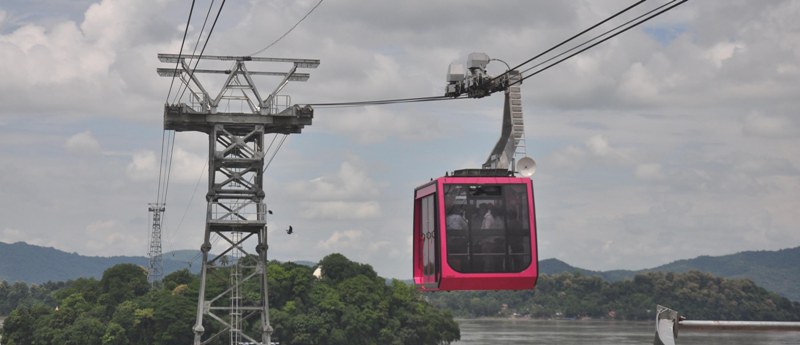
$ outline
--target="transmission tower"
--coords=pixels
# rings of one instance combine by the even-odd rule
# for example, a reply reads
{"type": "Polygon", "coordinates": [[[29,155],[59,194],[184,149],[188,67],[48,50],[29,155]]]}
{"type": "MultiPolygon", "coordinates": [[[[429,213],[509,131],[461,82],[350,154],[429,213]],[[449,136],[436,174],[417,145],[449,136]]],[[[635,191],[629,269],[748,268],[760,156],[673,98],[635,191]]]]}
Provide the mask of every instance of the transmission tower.
{"type": "Polygon", "coordinates": [[[161,278],[163,274],[163,263],[161,238],[162,230],[162,215],[165,210],[165,207],[163,203],[150,203],[148,206],[148,214],[152,215],[151,232],[149,243],[148,258],[149,258],[148,273],[148,279],[152,284],[156,284],[161,278]]]}
{"type": "Polygon", "coordinates": [[[223,56],[189,56],[173,54],[158,54],[160,61],[178,67],[157,69],[158,74],[165,77],[179,77],[188,91],[190,103],[166,104],[164,114],[164,130],[207,132],[209,140],[209,171],[206,220],[203,243],[201,247],[202,257],[201,277],[194,334],[194,345],[206,344],[228,333],[231,345],[246,343],[270,345],[272,329],[269,320],[267,274],[267,226],[263,184],[265,154],[264,135],[272,133],[283,134],[300,133],[304,126],[312,124],[313,109],[309,106],[290,105],[290,97],[277,95],[289,81],[307,81],[309,74],[296,72],[300,68],[317,68],[320,60],[223,56]],[[228,287],[217,296],[206,296],[207,281],[220,269],[228,270],[228,287]],[[273,76],[284,77],[273,91],[264,98],[253,81],[253,76],[273,76]],[[292,64],[289,72],[265,72],[249,71],[244,63],[292,64]],[[218,94],[210,95],[198,76],[227,75],[218,94]],[[186,61],[191,59],[232,64],[223,69],[192,69],[186,61]],[[242,289],[248,281],[256,281],[261,288],[257,299],[243,293],[242,289]],[[220,112],[221,103],[230,109],[230,102],[239,102],[246,111],[236,112],[220,112]],[[221,253],[211,257],[212,236],[222,240],[215,252],[221,253]],[[213,329],[214,334],[205,334],[207,328],[213,329]],[[251,323],[257,321],[255,328],[251,323]]]}

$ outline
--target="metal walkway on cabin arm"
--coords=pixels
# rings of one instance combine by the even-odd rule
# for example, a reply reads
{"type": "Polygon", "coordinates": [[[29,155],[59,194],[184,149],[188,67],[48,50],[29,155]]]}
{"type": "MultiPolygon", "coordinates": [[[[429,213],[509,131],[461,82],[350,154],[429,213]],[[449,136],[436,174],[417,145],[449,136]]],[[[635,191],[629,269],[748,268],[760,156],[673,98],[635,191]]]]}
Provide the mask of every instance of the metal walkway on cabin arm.
{"type": "Polygon", "coordinates": [[[656,330],[655,334],[654,345],[675,345],[679,330],[729,331],[787,331],[800,332],[800,322],[762,321],[721,321],[699,320],[686,320],[676,311],[664,306],[657,305],[656,322],[656,330]]]}

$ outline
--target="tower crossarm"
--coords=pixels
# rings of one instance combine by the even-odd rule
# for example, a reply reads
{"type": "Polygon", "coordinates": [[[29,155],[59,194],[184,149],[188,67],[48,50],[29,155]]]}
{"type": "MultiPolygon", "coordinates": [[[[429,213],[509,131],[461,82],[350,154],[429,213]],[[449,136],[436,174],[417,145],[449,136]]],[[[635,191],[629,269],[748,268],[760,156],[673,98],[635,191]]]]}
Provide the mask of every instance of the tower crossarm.
{"type": "Polygon", "coordinates": [[[188,106],[197,112],[215,114],[223,104],[230,108],[231,103],[223,103],[223,101],[241,102],[247,105],[251,113],[256,114],[267,115],[279,112],[281,107],[290,104],[276,104],[277,93],[281,91],[289,81],[307,81],[310,77],[309,73],[297,72],[303,68],[316,68],[321,61],[313,59],[273,58],[242,56],[231,56],[158,54],[160,62],[174,64],[168,68],[156,68],[159,76],[172,78],[178,77],[195,98],[188,106]],[[265,100],[254,78],[255,76],[273,76],[284,78],[265,100]],[[250,71],[245,65],[253,63],[286,63],[291,64],[290,70],[286,72],[258,71],[250,71]],[[199,74],[216,75],[222,74],[227,76],[219,87],[219,91],[214,96],[210,93],[209,80],[197,78],[199,74]],[[234,63],[224,68],[197,68],[201,60],[212,64],[229,63],[234,63]],[[191,67],[191,61],[196,61],[195,66],[191,67]]]}
{"type": "Polygon", "coordinates": [[[300,133],[305,126],[312,124],[314,110],[311,106],[293,105],[274,115],[264,115],[249,113],[220,113],[212,114],[204,112],[200,112],[185,104],[179,105],[166,105],[164,109],[164,129],[179,131],[194,131],[208,133],[212,131],[215,124],[223,124],[227,130],[244,131],[251,131],[254,124],[264,125],[266,133],[276,133],[285,134],[300,133]]]}

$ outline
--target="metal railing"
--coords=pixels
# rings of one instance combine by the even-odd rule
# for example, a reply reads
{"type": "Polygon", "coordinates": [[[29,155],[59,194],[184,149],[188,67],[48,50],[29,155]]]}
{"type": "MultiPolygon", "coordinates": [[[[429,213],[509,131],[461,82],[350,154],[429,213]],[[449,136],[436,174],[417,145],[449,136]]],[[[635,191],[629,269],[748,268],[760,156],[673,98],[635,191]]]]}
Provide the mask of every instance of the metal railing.
{"type": "Polygon", "coordinates": [[[722,321],[700,320],[687,320],[676,311],[658,304],[656,316],[656,330],[654,342],[655,345],[675,345],[679,331],[690,330],[719,331],[781,331],[800,332],[800,322],[762,321],[722,321]]]}

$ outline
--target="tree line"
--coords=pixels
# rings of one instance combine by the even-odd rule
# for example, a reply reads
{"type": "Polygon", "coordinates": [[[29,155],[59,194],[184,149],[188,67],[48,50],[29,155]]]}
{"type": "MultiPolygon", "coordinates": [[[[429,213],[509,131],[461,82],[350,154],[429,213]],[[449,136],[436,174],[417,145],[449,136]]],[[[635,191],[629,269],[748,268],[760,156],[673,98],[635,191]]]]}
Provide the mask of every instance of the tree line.
{"type": "MultiPolygon", "coordinates": [[[[460,339],[460,331],[453,317],[597,318],[624,320],[653,320],[656,304],[663,304],[677,310],[690,319],[729,320],[800,321],[800,304],[763,289],[749,280],[720,278],[703,272],[673,273],[656,272],[638,275],[631,279],[610,283],[599,278],[573,273],[540,276],[535,289],[526,291],[491,291],[420,293],[411,284],[379,277],[371,266],[353,262],[339,254],[331,254],[319,262],[324,272],[322,279],[314,277],[312,267],[289,263],[272,262],[268,263],[269,296],[273,339],[285,345],[300,344],[444,344],[460,339]]],[[[83,278],[66,282],[50,282],[39,285],[0,282],[0,315],[7,315],[1,335],[5,345],[46,345],[50,344],[119,345],[192,343],[199,278],[185,269],[168,275],[154,287],[147,282],[146,270],[134,264],[120,264],[107,269],[100,280],[83,278]]],[[[228,280],[225,270],[214,270],[207,281],[209,291],[221,291],[228,280]]],[[[244,285],[243,293],[259,294],[256,285],[244,285]]],[[[204,324],[207,332],[216,332],[215,324],[204,324]]],[[[244,326],[257,328],[257,320],[244,326]]]]}
{"type": "Polygon", "coordinates": [[[747,279],[727,279],[696,271],[684,273],[654,272],[636,275],[633,279],[610,283],[599,278],[576,273],[565,273],[540,276],[534,290],[524,291],[479,291],[441,293],[426,295],[433,305],[451,312],[458,317],[508,317],[515,316],[546,319],[561,318],[584,318],[630,320],[653,320],[655,316],[655,305],[662,304],[680,312],[688,318],[698,320],[721,320],[800,321],[800,303],[792,301],[764,289],[747,279]]]}
{"type": "MultiPolygon", "coordinates": [[[[72,344],[89,345],[188,344],[192,342],[199,282],[199,277],[185,269],[169,274],[155,287],[148,283],[145,269],[135,264],[120,264],[107,269],[100,280],[83,278],[66,282],[27,286],[22,283],[0,285],[0,314],[8,315],[1,333],[4,345],[55,345],[72,344]]],[[[272,339],[284,345],[303,344],[446,344],[461,338],[458,325],[449,313],[432,307],[413,287],[396,280],[389,282],[378,276],[371,266],[353,262],[339,254],[332,254],[322,259],[323,275],[320,280],[313,276],[313,268],[292,263],[269,262],[268,276],[271,323],[274,328],[272,339]]],[[[227,279],[225,270],[216,270],[207,280],[209,291],[221,291],[227,279]]],[[[258,286],[244,285],[243,294],[258,294],[258,286]]],[[[212,334],[219,330],[214,323],[203,324],[207,333],[212,334]]],[[[244,325],[255,329],[259,324],[256,320],[244,325]]],[[[224,344],[223,339],[216,339],[210,344],[224,344]]]]}

